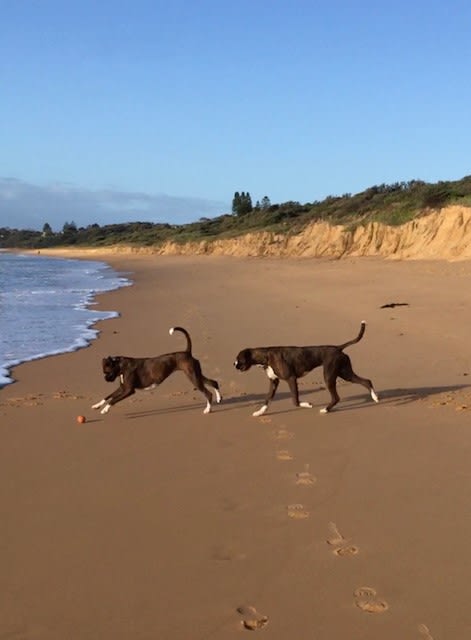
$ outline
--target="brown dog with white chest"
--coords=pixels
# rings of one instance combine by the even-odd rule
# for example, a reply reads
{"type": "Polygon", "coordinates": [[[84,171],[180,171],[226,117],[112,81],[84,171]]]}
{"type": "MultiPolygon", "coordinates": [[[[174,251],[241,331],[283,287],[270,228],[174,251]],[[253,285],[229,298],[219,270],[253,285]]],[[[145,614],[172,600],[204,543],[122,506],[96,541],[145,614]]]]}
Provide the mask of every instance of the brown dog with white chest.
{"type": "Polygon", "coordinates": [[[204,376],[200,363],[192,354],[192,342],[189,334],[184,328],[177,326],[168,330],[171,335],[176,331],[183,333],[187,341],[187,345],[185,350],[152,357],[145,357],[139,358],[123,356],[110,356],[103,358],[102,365],[104,377],[107,382],[112,382],[119,377],[120,386],[113,392],[91,407],[95,409],[101,409],[101,414],[106,414],[113,405],[132,395],[139,389],[150,389],[160,384],[175,371],[183,371],[194,385],[206,398],[205,414],[211,411],[213,397],[207,386],[212,387],[215,392],[217,403],[221,402],[221,396],[218,382],[204,376]]]}
{"type": "Polygon", "coordinates": [[[366,322],[362,321],[359,333],[356,338],[337,346],[330,345],[312,346],[281,346],[246,348],[239,352],[234,363],[235,368],[243,372],[247,371],[253,366],[259,366],[263,367],[269,379],[269,390],[264,403],[261,408],[254,412],[252,416],[261,416],[267,411],[269,404],[276,392],[280,380],[286,380],[289,386],[294,404],[299,407],[312,408],[311,403],[299,401],[298,385],[297,380],[319,366],[323,366],[324,378],[332,399],[325,408],[321,409],[321,413],[330,412],[340,399],[337,392],[336,383],[338,377],[347,381],[360,384],[366,388],[375,402],[379,401],[378,397],[370,380],[357,375],[353,370],[349,356],[342,352],[345,348],[360,341],[365,331],[366,322]]]}

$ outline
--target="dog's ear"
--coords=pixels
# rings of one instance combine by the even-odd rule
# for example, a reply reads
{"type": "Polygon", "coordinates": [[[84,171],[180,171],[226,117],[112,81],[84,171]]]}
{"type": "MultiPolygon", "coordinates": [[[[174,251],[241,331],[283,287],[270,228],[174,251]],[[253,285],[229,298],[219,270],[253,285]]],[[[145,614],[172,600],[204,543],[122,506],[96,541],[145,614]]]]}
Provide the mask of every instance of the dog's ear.
{"type": "Polygon", "coordinates": [[[113,365],[113,366],[118,367],[120,371],[124,365],[126,358],[122,356],[115,356],[111,358],[113,365]]]}
{"type": "Polygon", "coordinates": [[[103,367],[115,367],[116,365],[120,365],[121,357],[119,356],[106,356],[108,357],[102,359],[102,363],[103,367]]]}

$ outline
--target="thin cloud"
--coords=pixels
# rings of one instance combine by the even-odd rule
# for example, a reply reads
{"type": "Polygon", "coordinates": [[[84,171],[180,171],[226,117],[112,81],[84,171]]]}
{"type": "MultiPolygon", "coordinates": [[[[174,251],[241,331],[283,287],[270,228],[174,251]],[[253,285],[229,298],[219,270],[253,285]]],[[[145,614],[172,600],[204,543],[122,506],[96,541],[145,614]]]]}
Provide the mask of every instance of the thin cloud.
{"type": "Polygon", "coordinates": [[[177,197],[164,194],[152,194],[137,192],[126,192],[113,189],[89,190],[62,183],[45,186],[34,185],[14,178],[0,178],[0,227],[40,230],[47,221],[55,231],[61,230],[65,222],[73,222],[79,227],[96,223],[101,226],[114,223],[138,221],[161,223],[181,224],[197,220],[202,217],[213,217],[229,211],[227,203],[188,197],[177,197]]]}

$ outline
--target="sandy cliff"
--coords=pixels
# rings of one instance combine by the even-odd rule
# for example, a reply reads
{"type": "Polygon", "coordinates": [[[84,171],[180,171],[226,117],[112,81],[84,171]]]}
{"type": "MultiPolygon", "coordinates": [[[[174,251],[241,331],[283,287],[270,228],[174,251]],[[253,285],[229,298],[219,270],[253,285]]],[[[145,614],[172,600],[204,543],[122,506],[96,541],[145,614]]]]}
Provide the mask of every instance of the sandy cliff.
{"type": "MultiPolygon", "coordinates": [[[[394,259],[436,259],[455,260],[471,258],[471,207],[449,206],[439,211],[426,214],[400,226],[389,226],[375,222],[354,228],[320,222],[313,223],[297,234],[282,234],[271,232],[253,232],[234,238],[196,241],[183,244],[168,242],[158,247],[136,247],[120,246],[88,250],[92,253],[133,253],[171,255],[225,255],[243,257],[326,257],[337,258],[359,256],[377,256],[394,259]]],[[[61,250],[45,250],[44,253],[61,253],[61,250]]],[[[67,248],[67,254],[73,254],[76,250],[67,248]]],[[[83,255],[85,249],[81,248],[76,252],[83,255]]]]}
{"type": "Polygon", "coordinates": [[[450,206],[439,211],[428,214],[400,226],[389,226],[374,222],[352,229],[339,225],[331,225],[326,222],[317,222],[310,225],[298,234],[286,235],[269,232],[249,233],[236,238],[193,242],[182,245],[170,241],[154,251],[163,254],[204,254],[246,256],[315,257],[377,256],[402,259],[427,259],[436,258],[452,260],[471,258],[471,208],[459,206],[450,206]]]}

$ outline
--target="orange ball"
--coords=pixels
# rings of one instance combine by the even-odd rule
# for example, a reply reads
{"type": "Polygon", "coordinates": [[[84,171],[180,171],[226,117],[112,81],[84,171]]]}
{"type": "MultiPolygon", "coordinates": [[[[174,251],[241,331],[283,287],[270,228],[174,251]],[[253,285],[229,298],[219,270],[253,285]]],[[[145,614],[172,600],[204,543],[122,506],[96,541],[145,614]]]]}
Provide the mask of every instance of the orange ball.
{"type": "Polygon", "coordinates": [[[86,420],[85,416],[81,415],[77,416],[77,422],[81,424],[86,422],[86,420]]]}

